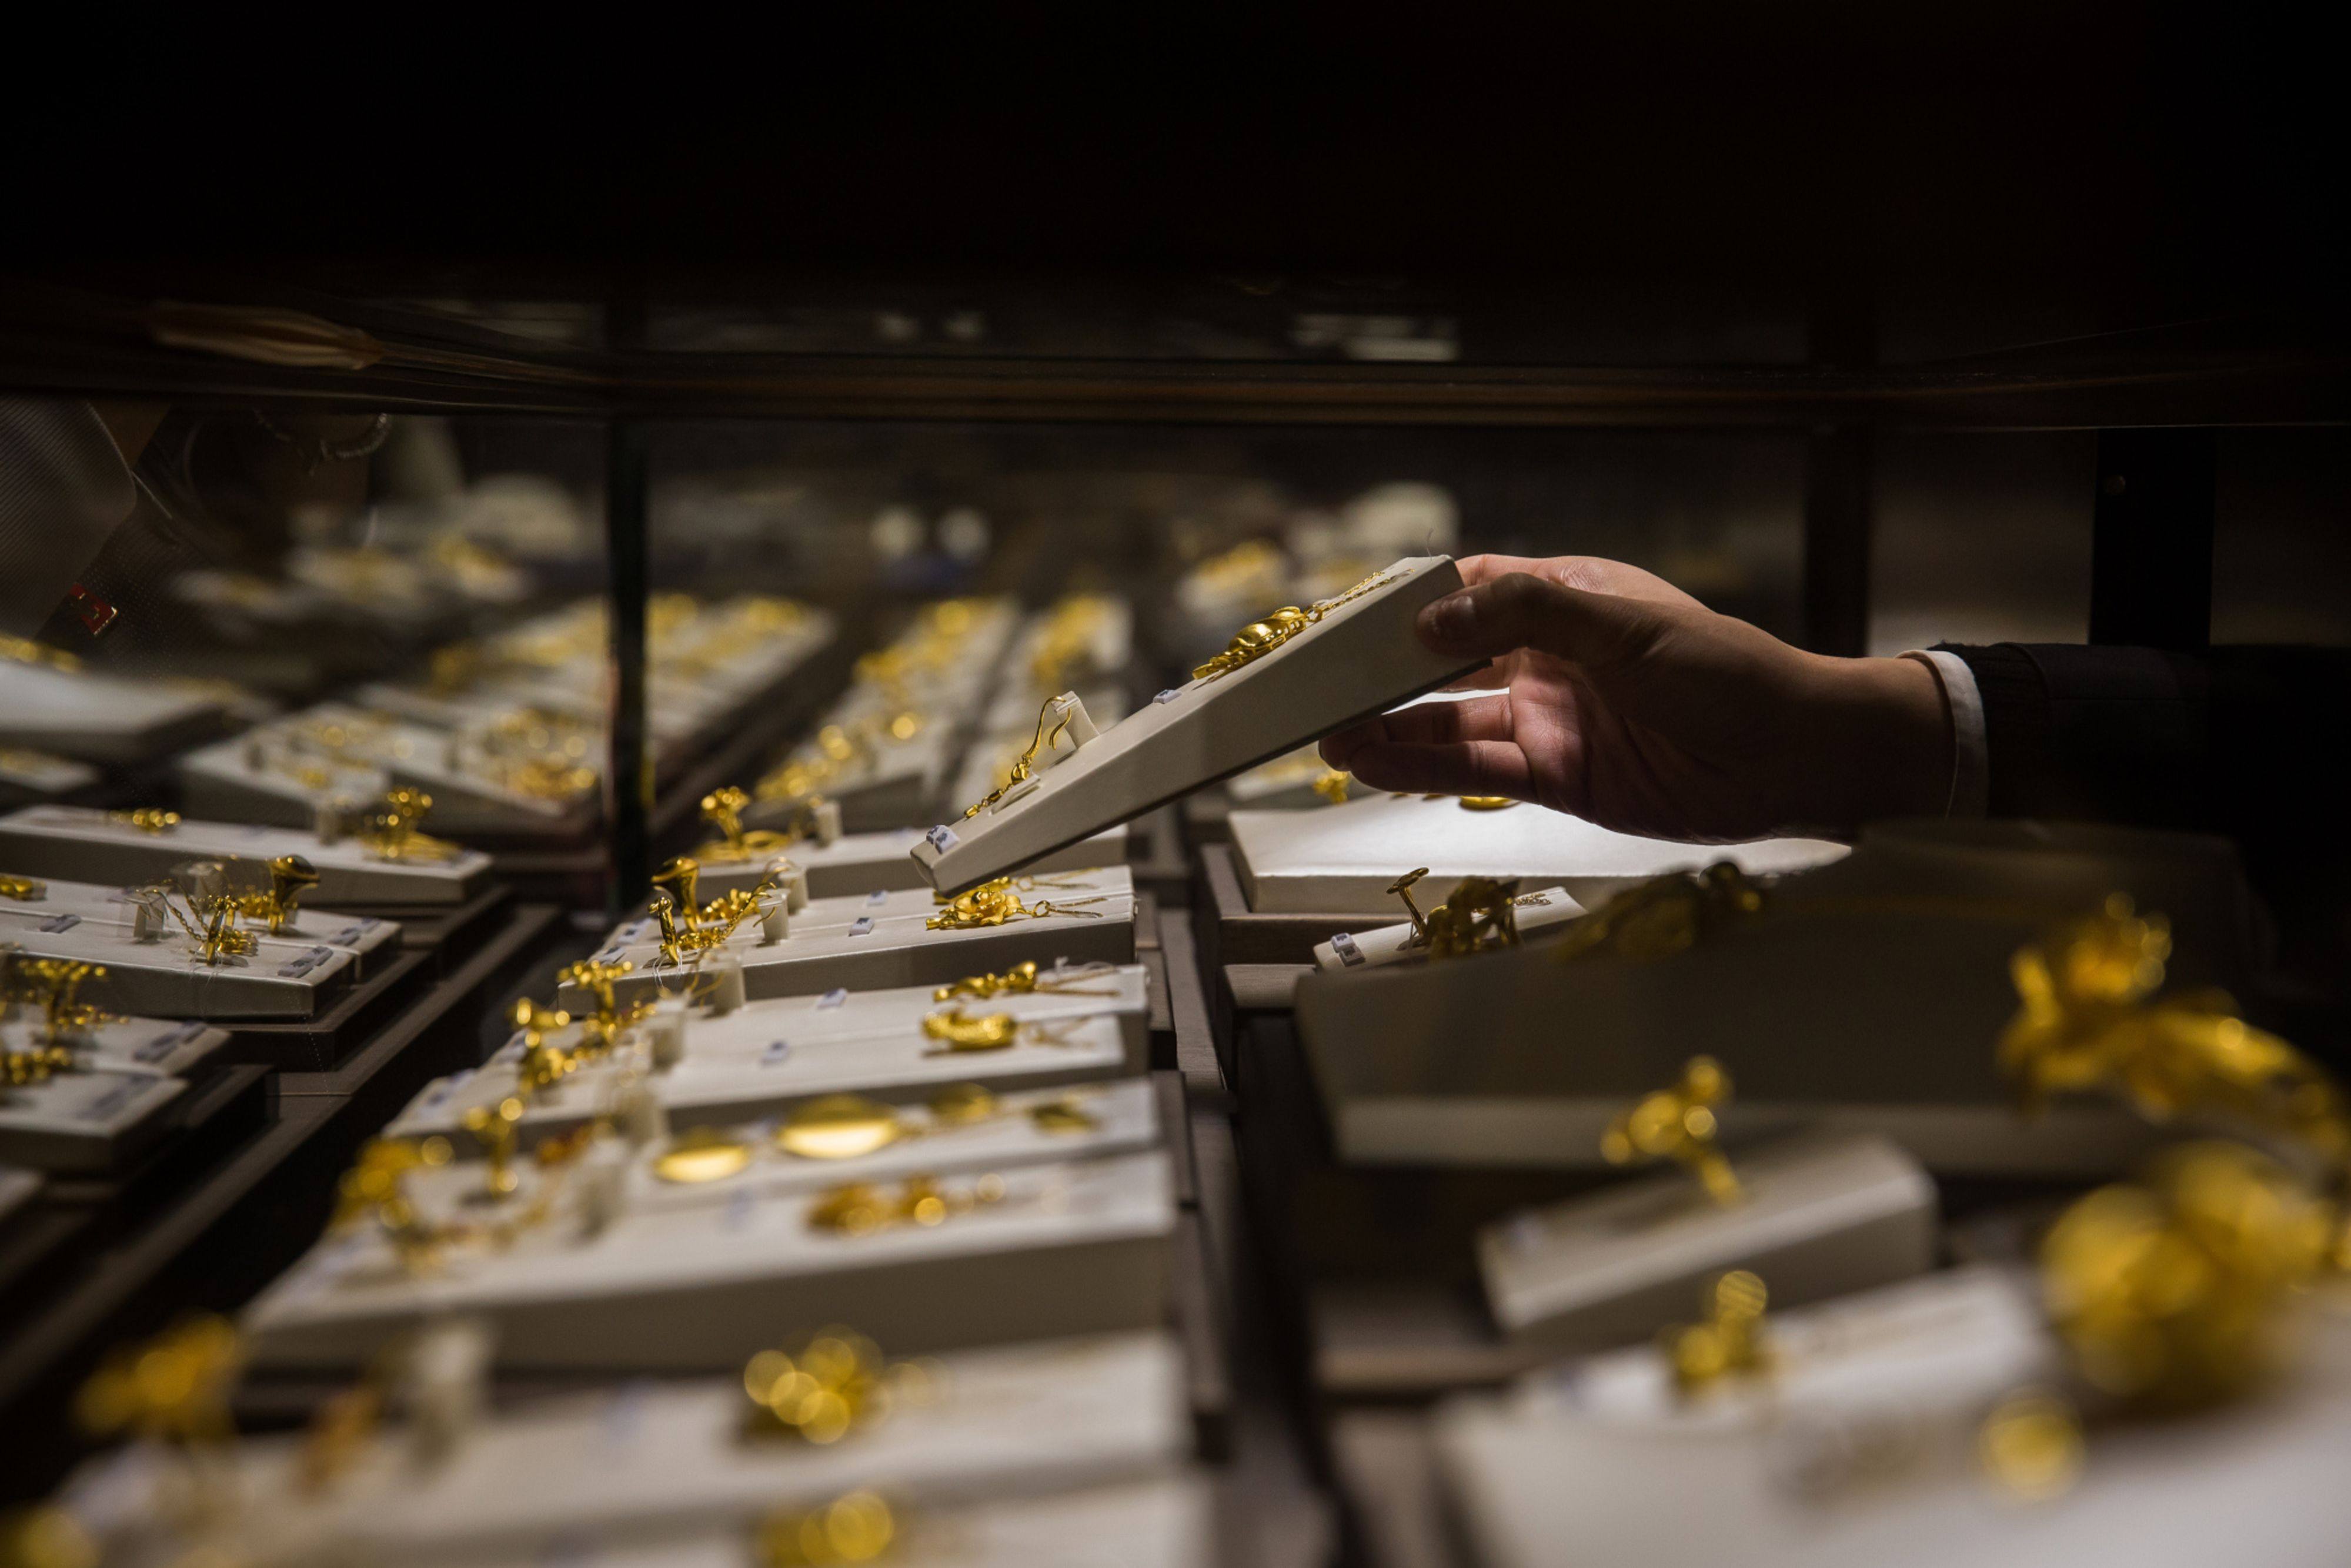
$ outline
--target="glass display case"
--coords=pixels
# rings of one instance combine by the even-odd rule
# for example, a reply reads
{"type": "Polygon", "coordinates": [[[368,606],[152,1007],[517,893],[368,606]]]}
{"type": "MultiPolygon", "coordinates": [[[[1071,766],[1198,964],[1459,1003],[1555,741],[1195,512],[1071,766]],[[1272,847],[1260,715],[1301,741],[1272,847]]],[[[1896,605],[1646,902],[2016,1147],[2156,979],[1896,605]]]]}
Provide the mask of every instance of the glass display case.
{"type": "MultiPolygon", "coordinates": [[[[1366,1411],[1497,1384],[1539,1360],[1489,1321],[1460,1326],[1475,1224],[1591,1183],[1523,1149],[1491,1169],[1430,1144],[1367,1155],[1289,1000],[1311,958],[1429,940],[1405,860],[1436,860],[1430,906],[1489,870],[1558,878],[1574,915],[1681,865],[1490,832],[1447,862],[1463,815],[1395,828],[1403,894],[1265,848],[1270,815],[1347,797],[1346,779],[1301,749],[1150,791],[998,888],[1038,943],[914,853],[1184,690],[1276,605],[1323,615],[1421,557],[1590,555],[1632,563],[1785,642],[1828,655],[1891,654],[1943,642],[2344,643],[2345,361],[2293,337],[2091,331],[2062,300],[2014,311],[2011,328],[1769,287],[1207,277],[1180,282],[661,276],[464,295],[396,269],[332,294],[274,276],[110,273],[0,282],[0,910],[10,1076],[0,1104],[0,1390],[16,1501],[44,1498],[107,1436],[217,1460],[227,1437],[310,1424],[308,1491],[239,1447],[240,1486],[299,1493],[301,1526],[394,1560],[643,1528],[733,1562],[743,1521],[781,1506],[840,1562],[924,1518],[1008,1554],[1062,1529],[1159,1542],[1169,1563],[1228,1560],[1224,1545],[1389,1529],[1387,1488],[1447,1465],[1491,1542],[1515,1507],[1457,1478],[1496,1474],[1489,1411],[1405,1440],[1366,1411]],[[728,1374],[810,1455],[887,1442],[888,1504],[710,1426],[674,1452],[630,1451],[607,1498],[549,1457],[684,1407],[728,1374]],[[433,1461],[431,1528],[367,1467],[381,1409],[475,1458],[433,1461]],[[150,1354],[190,1386],[163,1399],[106,1355],[162,1333],[150,1354]],[[1205,1490],[1307,1523],[1210,1522],[1205,1490]],[[538,1512],[466,1489],[494,1456],[538,1512]],[[704,1442],[730,1480],[673,1508],[704,1442]],[[844,1237],[898,1249],[863,1273],[831,1260],[844,1237]]],[[[89,1462],[65,1529],[135,1556],[169,1485],[89,1462]]],[[[1894,1225],[1932,1226],[1934,1187],[1903,1163],[1869,1168],[1894,1225]]],[[[2231,896],[2198,864],[2178,872],[2183,956],[2231,896]]],[[[1844,852],[1788,839],[1733,876],[1799,877],[1844,852]]],[[[1917,1272],[1884,1238],[1843,1291],[1917,1272]]],[[[2021,1164],[1968,1180],[2046,1197],[2021,1164]]],[[[2342,998],[2311,997],[2306,1016],[2330,1040],[2342,998]]],[[[1293,744],[1356,715],[1301,716],[1293,744]]]]}

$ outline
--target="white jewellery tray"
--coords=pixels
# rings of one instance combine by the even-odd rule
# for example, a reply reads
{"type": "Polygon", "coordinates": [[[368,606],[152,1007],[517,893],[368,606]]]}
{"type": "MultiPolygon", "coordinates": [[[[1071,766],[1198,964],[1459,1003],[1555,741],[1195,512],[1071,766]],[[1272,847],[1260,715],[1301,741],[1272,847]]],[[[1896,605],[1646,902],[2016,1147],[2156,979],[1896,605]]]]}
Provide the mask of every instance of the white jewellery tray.
{"type": "Polygon", "coordinates": [[[196,956],[194,942],[176,925],[153,942],[134,940],[131,926],[84,920],[68,914],[28,917],[28,905],[0,904],[0,936],[28,956],[77,960],[103,966],[106,972],[83,985],[83,998],[112,1010],[159,1019],[303,1019],[314,1016],[322,999],[340,990],[355,977],[358,963],[352,951],[258,936],[256,953],[208,964],[196,956]]]}
{"type": "MultiPolygon", "coordinates": [[[[927,891],[879,892],[861,898],[813,899],[789,917],[789,936],[764,942],[758,919],[747,920],[725,947],[715,950],[741,959],[746,993],[751,999],[821,992],[837,988],[862,989],[946,983],[977,972],[1007,970],[1022,960],[1129,963],[1134,956],[1133,878],[1124,866],[1053,873],[1022,899],[1072,906],[1071,914],[1014,918],[998,926],[933,931],[926,923],[941,912],[927,891]]],[[[635,966],[616,988],[624,997],[678,989],[694,969],[662,967],[655,925],[649,915],[619,929],[598,956],[635,966]]],[[[567,989],[561,1005],[576,1010],[583,997],[567,989]]]]}
{"type": "Polygon", "coordinates": [[[1672,1079],[1693,1054],[1717,1057],[1738,1088],[1719,1116],[1732,1145],[1803,1128],[1884,1134],[1938,1174],[2103,1178],[2131,1168],[2162,1136],[2128,1106],[2098,1096],[2072,1096],[2028,1120],[1995,1061],[1995,1041],[2019,1008],[2011,966],[2017,950],[2125,889],[2146,909],[2179,909],[2168,986],[2229,985],[2240,969],[2242,900],[2225,844],[2207,840],[2028,823],[1933,824],[1874,828],[1846,860],[1776,883],[1756,915],[1726,915],[1685,951],[1645,958],[1598,950],[1564,962],[1554,945],[1537,944],[1462,963],[1307,974],[1294,994],[1298,1030],[1341,1158],[1349,1162],[1599,1169],[1598,1140],[1616,1113],[1672,1079]]]}
{"type": "MultiPolygon", "coordinates": [[[[270,934],[260,922],[246,918],[240,925],[264,946],[261,956],[285,962],[298,958],[306,948],[322,946],[350,954],[357,963],[353,977],[366,977],[400,954],[398,924],[380,917],[352,915],[307,905],[302,904],[279,932],[270,934]]],[[[104,925],[131,925],[135,907],[125,887],[45,879],[40,897],[22,900],[0,900],[0,917],[15,914],[39,920],[52,920],[62,914],[104,925]]],[[[172,939],[184,939],[184,932],[173,923],[172,939]]]]}
{"type": "MultiPolygon", "coordinates": [[[[982,800],[1000,787],[1008,786],[1010,771],[1033,743],[1038,743],[1038,709],[1044,699],[1039,699],[1018,729],[985,732],[975,738],[966,752],[946,799],[950,810],[959,812],[966,806],[982,800]]],[[[1124,700],[1114,693],[1082,697],[1088,719],[1098,727],[1109,727],[1124,715],[1124,700]]],[[[1040,862],[1032,862],[1023,870],[1034,870],[1040,862]]],[[[1039,758],[1044,757],[1044,748],[1040,744],[1039,758]]]]}
{"type": "Polygon", "coordinates": [[[1426,866],[1430,873],[1413,890],[1423,909],[1445,900],[1461,877],[1521,878],[1529,886],[1559,886],[1585,907],[1595,907],[1616,893],[1671,872],[1697,870],[1727,859],[1751,875],[1777,874],[1825,864],[1849,853],[1844,845],[1808,839],[1777,839],[1727,845],[1682,844],[1615,832],[1529,802],[1494,810],[1466,810],[1457,798],[1382,794],[1355,799],[1325,810],[1234,810],[1228,819],[1236,871],[1253,912],[1392,916],[1402,906],[1387,887],[1409,870],[1426,866]]]}
{"type": "MultiPolygon", "coordinates": [[[[1041,707],[1059,692],[1040,692],[1022,680],[1002,689],[992,701],[974,739],[973,757],[994,743],[1011,742],[1015,757],[1034,735],[1041,707]]],[[[1124,717],[1128,702],[1123,690],[1115,685],[1086,684],[1075,688],[1098,727],[1105,727],[1124,717]]],[[[982,789],[982,795],[994,787],[991,782],[982,789]]]]}
{"type": "MultiPolygon", "coordinates": [[[[433,797],[433,814],[423,825],[430,832],[495,832],[539,827],[580,810],[580,800],[550,800],[509,787],[477,737],[363,707],[323,702],[239,739],[338,764],[367,762],[380,768],[388,785],[413,785],[433,797]],[[348,738],[341,747],[324,747],[312,737],[323,728],[338,728],[348,738]]],[[[232,779],[240,761],[253,779],[248,756],[206,771],[213,779],[232,779]]],[[[605,749],[597,742],[570,762],[594,769],[605,749]]]]}
{"type": "MultiPolygon", "coordinates": [[[[997,1114],[962,1124],[938,1123],[921,1101],[892,1107],[905,1134],[872,1152],[842,1158],[807,1157],[789,1152],[776,1142],[777,1119],[716,1126],[716,1117],[672,1116],[671,1128],[700,1135],[714,1129],[749,1146],[750,1161],[739,1171],[721,1178],[681,1182],[660,1176],[661,1161],[676,1139],[656,1140],[631,1150],[617,1143],[599,1146],[598,1159],[611,1157],[624,1166],[616,1194],[621,1212],[695,1209],[740,1201],[737,1196],[806,1193],[850,1181],[899,1181],[916,1175],[952,1176],[1130,1153],[1159,1146],[1161,1134],[1155,1093],[1147,1079],[1133,1078],[1045,1090],[1008,1091],[997,1097],[997,1114]],[[1081,1113],[1082,1125],[1061,1114],[1042,1123],[1030,1113],[1040,1107],[1081,1113]]],[[[472,1155],[410,1173],[406,1188],[423,1213],[451,1213],[486,1186],[489,1163],[472,1155]]],[[[559,1191],[569,1177],[560,1167],[542,1167],[528,1160],[517,1163],[517,1197],[526,1203],[546,1184],[559,1191]]],[[[413,1127],[395,1126],[386,1135],[414,1135],[413,1127]]]]}
{"type": "Polygon", "coordinates": [[[2351,1441],[2351,1333],[2339,1317],[2325,1319],[2275,1387],[2239,1403],[2168,1419],[2098,1421],[2088,1427],[2083,1472],[2063,1493],[2027,1504],[1984,1474],[1976,1435],[1993,1401],[2056,1370],[2045,1341],[2035,1343],[2027,1303],[2000,1313],[1987,1297],[1970,1303],[1946,1275],[1771,1320],[1784,1369],[1778,1380],[1684,1407],[1671,1404],[1655,1351],[1635,1352],[1505,1400],[1458,1404],[1438,1423],[1440,1475],[1476,1563],[1498,1568],[1533,1568],[1560,1562],[1560,1542],[1573,1539],[1582,1562],[1670,1564],[1739,1563],[1744,1568],[2063,1568],[2124,1562],[2143,1568],[2248,1563],[2269,1568],[2332,1568],[2342,1562],[2351,1505],[2340,1475],[2351,1441]]]}
{"type": "Polygon", "coordinates": [[[99,770],[87,764],[18,747],[0,747],[0,782],[36,796],[47,797],[62,794],[97,783],[101,776],[99,770]]]}
{"type": "Polygon", "coordinates": [[[152,1139],[157,1117],[186,1091],[181,1080],[151,1071],[75,1071],[57,1072],[41,1083],[0,1089],[0,1162],[54,1173],[91,1174],[111,1169],[152,1139]]]}
{"type": "Polygon", "coordinates": [[[139,884],[163,879],[182,862],[203,859],[260,862],[293,853],[308,859],[321,878],[309,895],[327,907],[455,904],[478,891],[491,866],[487,855],[461,850],[449,862],[381,861],[355,839],[328,844],[314,832],[259,824],[234,824],[189,820],[156,834],[111,820],[104,810],[49,805],[26,808],[0,819],[0,863],[26,874],[102,883],[139,884]]]}
{"type": "Polygon", "coordinates": [[[1922,1274],[1934,1260],[1938,1236],[1937,1187],[1914,1160],[1881,1137],[1847,1136],[1786,1139],[1732,1162],[1743,1193],[1736,1205],[1719,1205],[1688,1173],[1671,1167],[1545,1208],[1520,1212],[1481,1229],[1477,1249],[1487,1298],[1497,1322],[1514,1334],[1569,1348],[1592,1349],[1644,1339],[1689,1315],[1705,1281],[1730,1268],[1753,1270],[1769,1282],[1774,1307],[1796,1306],[1922,1274]]]}
{"type": "Polygon", "coordinates": [[[0,1227],[4,1227],[20,1210],[37,1197],[42,1185],[40,1176],[34,1171],[0,1167],[0,1227]]]}
{"type": "MultiPolygon", "coordinates": [[[[779,1508],[820,1506],[857,1487],[878,1489],[914,1514],[975,1505],[1016,1510],[1172,1478],[1185,1462],[1192,1441],[1180,1352],[1163,1333],[1133,1333],[951,1353],[932,1364],[928,1398],[899,1400],[884,1417],[829,1444],[742,1434],[748,1405],[738,1377],[680,1382],[636,1382],[476,1418],[443,1458],[421,1459],[402,1427],[388,1427],[328,1490],[299,1485],[300,1436],[247,1438],[229,1454],[258,1540],[277,1530],[371,1562],[547,1562],[560,1545],[649,1551],[688,1532],[746,1527],[779,1508]]],[[[152,1530],[171,1472],[134,1448],[86,1463],[61,1490],[60,1501],[96,1538],[120,1547],[152,1530]]],[[[778,1327],[777,1346],[797,1337],[778,1327]]]]}
{"type": "MultiPolygon", "coordinates": [[[[146,1018],[110,1017],[74,1031],[69,1039],[79,1068],[111,1071],[180,1076],[202,1063],[231,1038],[225,1031],[194,1021],[175,1021],[146,1018]]],[[[0,1036],[11,1050],[35,1047],[41,1026],[38,1009],[18,1005],[12,1015],[0,1019],[0,1036]]]]}
{"type": "MultiPolygon", "coordinates": [[[[1425,957],[1426,946],[1413,945],[1414,925],[1408,921],[1360,933],[1341,932],[1313,948],[1315,966],[1325,970],[1373,967],[1425,957]]],[[[1561,888],[1552,887],[1531,891],[1516,897],[1514,921],[1521,937],[1536,935],[1575,919],[1586,912],[1561,888]]],[[[1432,906],[1424,901],[1421,905],[1425,913],[1432,906]]]]}
{"type": "Polygon", "coordinates": [[[216,695],[186,692],[161,681],[119,679],[93,674],[69,672],[0,659],[0,746],[43,751],[94,763],[135,762],[181,745],[222,721],[223,704],[216,695]]]}
{"type": "MultiPolygon", "coordinates": [[[[910,1510],[893,1518],[894,1531],[885,1559],[892,1568],[1208,1568],[1219,1560],[1211,1491],[1204,1479],[1188,1477],[1105,1487],[1046,1499],[910,1510]]],[[[675,1535],[655,1544],[568,1534],[547,1542],[528,1554],[502,1557],[481,1563],[479,1568],[541,1568],[552,1552],[576,1549],[592,1552],[597,1568],[765,1568],[769,1560],[755,1544],[750,1530],[675,1535]]]]}
{"type": "Polygon", "coordinates": [[[1157,1326],[1165,1318],[1167,1249],[1176,1219],[1166,1155],[1155,1150],[1094,1161],[1017,1167],[1002,1174],[1003,1197],[932,1226],[907,1225],[852,1236],[810,1227],[811,1194],[755,1195],[717,1207],[623,1214],[590,1236],[550,1220],[499,1251],[467,1251],[422,1277],[405,1273],[381,1235],[363,1228],[324,1240],[248,1308],[244,1321],[256,1365],[359,1365],[393,1337],[444,1313],[479,1314],[496,1328],[501,1366],[633,1372],[726,1372],[792,1331],[845,1321],[907,1354],[994,1343],[1157,1326]]]}
{"type": "MultiPolygon", "coordinates": [[[[852,1092],[892,1103],[918,1103],[948,1086],[972,1083],[1005,1093],[1141,1074],[1148,1061],[1141,968],[1130,967],[1078,983],[1112,996],[1047,994],[938,1002],[928,988],[792,998],[753,1003],[726,1015],[691,1014],[681,1061],[643,1079],[676,1126],[776,1114],[818,1095],[852,1092]],[[954,1051],[922,1033],[926,1014],[957,1005],[970,1018],[1005,1012],[1026,1024],[1017,1043],[993,1051],[954,1051]]],[[[444,1135],[470,1143],[462,1124],[466,1111],[496,1104],[515,1092],[521,1042],[512,1040],[479,1069],[428,1085],[387,1131],[393,1136],[444,1135]]],[[[633,1051],[590,1063],[529,1098],[518,1130],[526,1144],[569,1130],[608,1111],[623,1081],[637,1071],[633,1051]]],[[[550,1038],[559,1047],[576,1040],[577,1025],[550,1038]]]]}
{"type": "MultiPolygon", "coordinates": [[[[740,862],[702,861],[699,889],[705,902],[737,888],[749,889],[767,874],[766,867],[779,854],[807,874],[809,894],[815,899],[863,895],[878,891],[928,889],[918,866],[910,857],[912,847],[925,836],[922,828],[841,835],[828,845],[806,839],[781,852],[740,862]]],[[[1036,874],[1125,864],[1128,849],[1126,829],[1120,825],[1077,841],[1024,869],[1036,874]]]]}
{"type": "Polygon", "coordinates": [[[261,823],[315,831],[322,820],[358,810],[392,787],[391,775],[381,768],[351,765],[294,750],[257,731],[183,753],[175,765],[183,803],[190,813],[211,821],[261,823]]]}
{"type": "Polygon", "coordinates": [[[1077,838],[1085,837],[1437,686],[1479,664],[1432,653],[1416,637],[1412,625],[1422,606],[1460,587],[1459,574],[1449,557],[1409,558],[1387,569],[1370,591],[1340,605],[1263,655],[1219,675],[1186,682],[1061,758],[977,815],[944,823],[914,852],[936,886],[953,891],[1011,871],[1077,838]]]}

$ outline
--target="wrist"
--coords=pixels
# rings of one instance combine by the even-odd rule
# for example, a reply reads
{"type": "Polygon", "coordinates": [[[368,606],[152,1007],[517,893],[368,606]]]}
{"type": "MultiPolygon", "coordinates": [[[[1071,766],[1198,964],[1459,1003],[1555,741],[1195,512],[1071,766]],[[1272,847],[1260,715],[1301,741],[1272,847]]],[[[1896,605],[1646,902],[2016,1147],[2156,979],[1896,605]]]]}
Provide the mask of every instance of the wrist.
{"type": "Polygon", "coordinates": [[[1898,657],[1824,660],[1842,742],[1834,764],[1841,782],[1831,793],[1840,805],[1837,826],[1851,832],[1870,821],[1900,817],[1942,817],[1949,810],[1954,768],[1954,738],[1946,697],[1933,669],[1919,661],[1898,657]]]}

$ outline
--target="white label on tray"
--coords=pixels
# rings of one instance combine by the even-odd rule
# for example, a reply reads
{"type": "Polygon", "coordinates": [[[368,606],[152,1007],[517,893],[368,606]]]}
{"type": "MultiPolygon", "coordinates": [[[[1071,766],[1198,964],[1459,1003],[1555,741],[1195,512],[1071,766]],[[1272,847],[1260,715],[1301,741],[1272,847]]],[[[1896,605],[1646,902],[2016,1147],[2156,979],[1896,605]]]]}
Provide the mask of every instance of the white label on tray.
{"type": "Polygon", "coordinates": [[[1332,939],[1332,946],[1344,965],[1350,967],[1361,965],[1367,960],[1351,933],[1342,931],[1334,934],[1332,939]]]}
{"type": "Polygon", "coordinates": [[[959,841],[958,835],[946,824],[938,824],[930,829],[925,836],[926,841],[936,852],[945,853],[959,841]]]}

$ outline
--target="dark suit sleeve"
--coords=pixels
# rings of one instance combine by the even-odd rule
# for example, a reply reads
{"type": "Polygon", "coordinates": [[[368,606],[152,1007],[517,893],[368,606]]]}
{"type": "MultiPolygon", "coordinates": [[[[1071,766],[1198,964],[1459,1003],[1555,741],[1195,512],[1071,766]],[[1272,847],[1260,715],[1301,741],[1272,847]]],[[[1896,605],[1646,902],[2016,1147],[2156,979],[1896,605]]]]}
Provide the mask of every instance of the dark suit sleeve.
{"type": "Polygon", "coordinates": [[[1992,816],[2093,821],[2173,828],[2210,826],[2212,671],[2205,659],[2141,648],[2003,643],[1947,649],[1967,663],[1979,688],[1986,726],[1988,811],[1992,816]]]}
{"type": "Polygon", "coordinates": [[[2224,834],[2236,841],[2253,881],[2280,919],[2288,948],[2302,947],[2304,970],[2320,975],[2351,953],[2351,915],[2346,915],[2344,889],[2351,886],[2351,838],[2339,825],[2347,800],[2344,758],[2351,754],[2351,650],[2241,646],[2189,654],[2127,647],[2002,644],[1948,649],[1966,662],[1976,679],[1985,716],[1990,815],[2096,821],[2224,834]]]}

